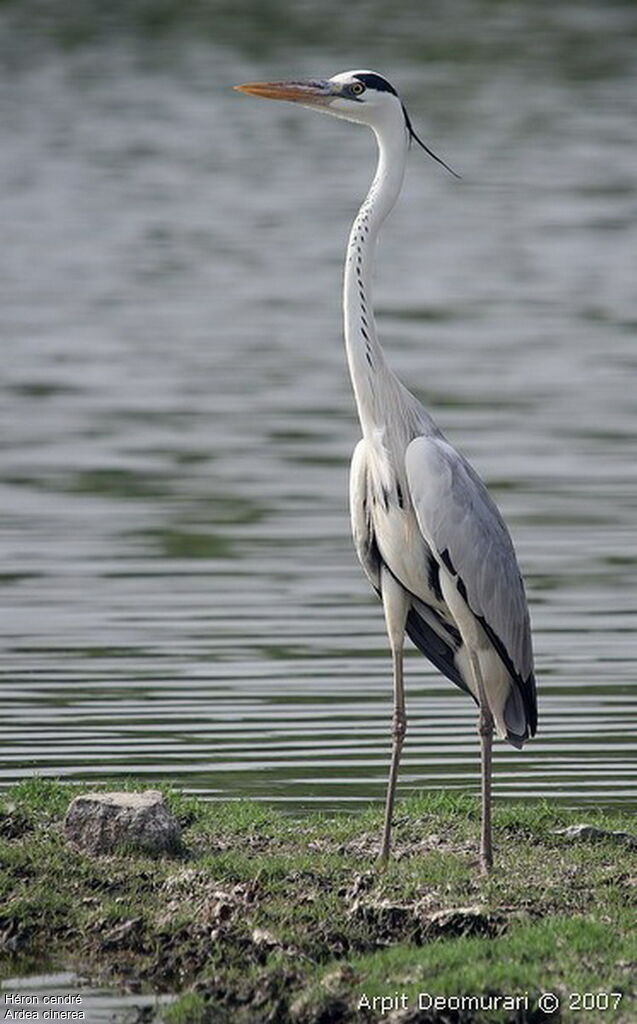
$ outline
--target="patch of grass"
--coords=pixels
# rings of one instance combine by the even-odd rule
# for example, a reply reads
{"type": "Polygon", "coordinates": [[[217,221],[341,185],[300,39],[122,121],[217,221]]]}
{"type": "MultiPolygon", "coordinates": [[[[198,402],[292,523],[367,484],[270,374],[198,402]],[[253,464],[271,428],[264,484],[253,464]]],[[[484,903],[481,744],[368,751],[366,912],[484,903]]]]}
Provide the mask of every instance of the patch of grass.
{"type": "MultiPolygon", "coordinates": [[[[413,1010],[430,1008],[431,997],[483,996],[484,1010],[467,1000],[466,1016],[460,1015],[459,1020],[497,1024],[513,1020],[510,1010],[489,1005],[489,994],[518,995],[530,1012],[521,1019],[542,1020],[537,1014],[538,997],[544,992],[554,992],[563,1006],[559,1020],[575,1020],[577,1001],[571,993],[597,992],[616,993],[617,1007],[604,1011],[603,1020],[631,1019],[634,985],[631,975],[631,959],[635,954],[635,942],[631,935],[631,916],[625,912],[621,930],[608,923],[584,918],[569,919],[562,917],[539,921],[513,924],[504,936],[495,938],[460,938],[432,943],[417,948],[400,945],[364,956],[351,958],[348,964],[352,974],[345,974],[344,998],[354,979],[359,1003],[363,994],[370,1003],[396,991],[406,994],[402,1005],[413,1010]]],[[[307,991],[303,1000],[308,1018],[319,1019],[333,1001],[339,989],[327,970],[307,991]]],[[[456,1019],[440,1014],[440,1020],[456,1019]]]]}
{"type": "Polygon", "coordinates": [[[187,993],[179,998],[176,1002],[163,1011],[163,1019],[166,1024],[204,1024],[208,1018],[209,1008],[204,997],[195,993],[187,993]]]}
{"type": "Polygon", "coordinates": [[[14,808],[19,811],[26,812],[33,817],[47,816],[56,817],[63,815],[70,800],[82,791],[82,787],[62,784],[59,780],[35,776],[23,780],[5,793],[0,801],[0,813],[7,813],[14,808]]]}
{"type": "MultiPolygon", "coordinates": [[[[66,807],[81,788],[47,779],[31,779],[15,787],[0,799],[0,965],[4,977],[53,962],[99,981],[120,982],[183,995],[161,1014],[169,1024],[266,1024],[321,1024],[388,1020],[387,1014],[358,1006],[363,992],[369,1000],[398,991],[406,994],[401,1024],[424,1024],[431,1021],[538,1024],[537,996],[543,990],[556,992],[563,1001],[559,1020],[597,1024],[595,1017],[568,1007],[570,991],[616,991],[622,996],[618,1010],[603,1011],[602,1024],[637,1020],[630,975],[637,957],[633,926],[637,845],[611,834],[573,841],[555,831],[582,820],[606,831],[631,831],[627,816],[605,812],[573,812],[549,802],[497,804],[494,819],[496,867],[488,880],[477,874],[478,802],[472,797],[447,793],[409,799],[396,808],[394,855],[383,873],[375,868],[382,813],[373,807],[359,815],[311,815],[296,821],[264,805],[246,802],[206,803],[161,787],[183,830],[183,847],[178,855],[151,858],[130,852],[96,858],[67,846],[61,826],[66,807]],[[506,1010],[417,1010],[420,991],[442,996],[528,994],[529,1006],[514,1017],[506,1010]]],[[[130,779],[124,789],[146,788],[130,779]]]]}

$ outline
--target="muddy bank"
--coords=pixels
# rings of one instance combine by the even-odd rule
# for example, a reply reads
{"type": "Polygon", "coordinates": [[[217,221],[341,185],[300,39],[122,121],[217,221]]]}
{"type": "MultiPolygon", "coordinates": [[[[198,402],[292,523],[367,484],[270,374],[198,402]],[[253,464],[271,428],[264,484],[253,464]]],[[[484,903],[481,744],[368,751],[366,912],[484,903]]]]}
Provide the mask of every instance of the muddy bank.
{"type": "Polygon", "coordinates": [[[376,1021],[424,1024],[429,1021],[524,1022],[582,1020],[572,993],[592,993],[600,1020],[618,1022],[636,1020],[634,904],[637,859],[630,823],[625,816],[576,815],[547,804],[500,804],[495,817],[497,860],[493,877],[485,880],[477,872],[478,806],[472,799],[446,796],[407,802],[397,809],[395,857],[383,874],[373,868],[381,822],[377,811],[329,819],[316,815],[296,821],[258,804],[207,804],[169,792],[166,799],[181,828],[181,844],[166,855],[150,855],[123,850],[101,856],[80,850],[66,839],[62,820],[76,789],[43,780],[23,784],[6,795],[0,808],[0,951],[3,977],[51,965],[74,969],[93,980],[129,989],[181,993],[183,998],[164,1012],[166,1022],[232,1022],[287,1024],[376,1021]],[[547,1016],[537,1001],[544,991],[556,993],[560,1009],[547,1016]],[[616,993],[602,1012],[600,993],[616,993]],[[595,828],[573,831],[582,822],[595,828]]]}

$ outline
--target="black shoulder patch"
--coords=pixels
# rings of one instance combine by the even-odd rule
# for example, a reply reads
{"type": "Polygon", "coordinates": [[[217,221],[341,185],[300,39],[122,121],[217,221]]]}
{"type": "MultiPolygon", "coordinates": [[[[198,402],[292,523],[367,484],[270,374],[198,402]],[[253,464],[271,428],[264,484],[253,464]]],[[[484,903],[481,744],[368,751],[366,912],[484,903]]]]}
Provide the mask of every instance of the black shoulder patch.
{"type": "Polygon", "coordinates": [[[456,575],[456,571],[451,560],[449,552],[446,547],[440,554],[441,559],[445,566],[452,575],[456,575]]]}
{"type": "Polygon", "coordinates": [[[428,561],[428,583],[436,598],[439,602],[443,602],[443,597],[440,582],[440,572],[438,563],[430,554],[428,561]]]}
{"type": "Polygon", "coordinates": [[[355,76],[357,80],[361,82],[367,87],[382,92],[388,92],[394,95],[398,95],[394,88],[388,81],[378,74],[372,73],[363,73],[355,76]]]}

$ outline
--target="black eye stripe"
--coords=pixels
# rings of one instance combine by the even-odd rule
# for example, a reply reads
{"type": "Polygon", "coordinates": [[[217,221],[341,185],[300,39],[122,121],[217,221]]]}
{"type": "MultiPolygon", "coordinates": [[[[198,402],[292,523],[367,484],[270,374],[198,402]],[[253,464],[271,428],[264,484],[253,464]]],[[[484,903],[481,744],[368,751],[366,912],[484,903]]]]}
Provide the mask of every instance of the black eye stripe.
{"type": "Polygon", "coordinates": [[[396,91],[390,83],[380,75],[373,73],[363,74],[355,76],[357,80],[367,87],[382,92],[388,92],[394,95],[398,95],[396,91]]]}

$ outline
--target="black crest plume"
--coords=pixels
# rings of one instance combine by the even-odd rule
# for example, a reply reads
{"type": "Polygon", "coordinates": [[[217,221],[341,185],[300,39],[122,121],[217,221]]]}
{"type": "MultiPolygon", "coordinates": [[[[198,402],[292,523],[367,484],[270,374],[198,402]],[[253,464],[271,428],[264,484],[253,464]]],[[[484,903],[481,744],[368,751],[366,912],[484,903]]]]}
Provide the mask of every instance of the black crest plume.
{"type": "Polygon", "coordinates": [[[414,129],[410,118],[403,103],[402,107],[410,140],[415,140],[418,145],[431,157],[442,166],[458,180],[462,177],[440,158],[419,138],[414,129]]]}

